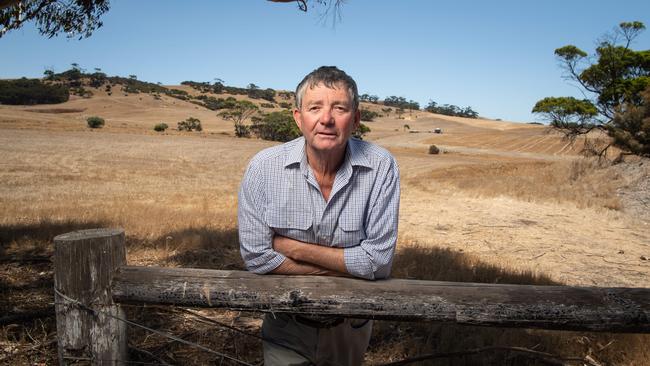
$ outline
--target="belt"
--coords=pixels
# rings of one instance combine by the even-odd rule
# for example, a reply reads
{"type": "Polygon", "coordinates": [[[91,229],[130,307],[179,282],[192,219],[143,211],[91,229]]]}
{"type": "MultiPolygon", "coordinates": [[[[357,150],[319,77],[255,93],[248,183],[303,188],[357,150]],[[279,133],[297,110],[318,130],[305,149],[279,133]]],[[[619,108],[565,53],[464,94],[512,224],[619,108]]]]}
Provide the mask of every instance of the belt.
{"type": "Polygon", "coordinates": [[[317,320],[305,317],[298,315],[294,315],[293,317],[295,321],[304,325],[315,328],[321,329],[325,329],[334,327],[339,325],[344,322],[344,318],[340,317],[328,319],[321,320],[317,320]]]}

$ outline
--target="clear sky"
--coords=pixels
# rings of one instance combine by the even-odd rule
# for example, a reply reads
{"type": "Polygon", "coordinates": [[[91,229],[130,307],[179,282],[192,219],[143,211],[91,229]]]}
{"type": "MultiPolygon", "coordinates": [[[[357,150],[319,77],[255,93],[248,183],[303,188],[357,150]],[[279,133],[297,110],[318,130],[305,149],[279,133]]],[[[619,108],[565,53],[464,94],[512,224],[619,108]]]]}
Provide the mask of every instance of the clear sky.
{"type": "MultiPolygon", "coordinates": [[[[375,94],[382,98],[393,95],[415,100],[424,106],[431,100],[465,107],[470,106],[482,116],[523,122],[537,120],[530,111],[537,100],[547,96],[583,96],[578,89],[564,80],[553,53],[554,49],[571,43],[592,54],[598,38],[623,21],[643,21],[650,29],[650,0],[549,0],[545,1],[505,0],[482,1],[386,0],[349,0],[342,6],[342,17],[333,28],[331,15],[325,25],[320,19],[318,6],[306,13],[300,12],[295,4],[272,3],[263,0],[179,1],[157,0],[113,0],[109,12],[102,18],[105,25],[87,39],[59,37],[49,39],[40,35],[31,23],[0,38],[0,78],[41,77],[44,70],[65,71],[75,62],[90,71],[97,67],[109,75],[127,76],[135,73],[140,80],[178,85],[183,80],[212,81],[218,77],[228,85],[245,86],[251,82],[261,87],[292,90],[305,74],[322,65],[337,65],[356,79],[361,93],[375,94]]],[[[650,30],[646,30],[633,45],[632,49],[650,49],[650,30]]]]}

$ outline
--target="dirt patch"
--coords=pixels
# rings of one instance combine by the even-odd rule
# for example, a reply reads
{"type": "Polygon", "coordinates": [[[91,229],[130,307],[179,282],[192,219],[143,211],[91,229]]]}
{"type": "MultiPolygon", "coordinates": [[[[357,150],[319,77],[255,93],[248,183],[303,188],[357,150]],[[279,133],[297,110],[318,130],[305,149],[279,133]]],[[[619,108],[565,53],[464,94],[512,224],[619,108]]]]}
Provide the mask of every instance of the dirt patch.
{"type": "Polygon", "coordinates": [[[87,109],[85,108],[42,108],[38,109],[25,109],[25,111],[35,113],[47,113],[52,114],[73,113],[79,113],[83,112],[87,109]]]}

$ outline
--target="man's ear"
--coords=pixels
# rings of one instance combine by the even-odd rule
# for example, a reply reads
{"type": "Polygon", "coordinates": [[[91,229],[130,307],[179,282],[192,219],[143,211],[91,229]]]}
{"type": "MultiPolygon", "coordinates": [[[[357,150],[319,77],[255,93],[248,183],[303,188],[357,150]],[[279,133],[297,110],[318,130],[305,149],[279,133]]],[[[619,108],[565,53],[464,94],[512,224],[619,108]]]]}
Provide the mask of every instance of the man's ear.
{"type": "Polygon", "coordinates": [[[355,113],[354,128],[354,130],[358,129],[360,125],[360,121],[361,115],[360,110],[357,106],[357,109],[355,113]]]}
{"type": "Polygon", "coordinates": [[[302,119],[301,112],[299,109],[295,108],[293,110],[293,117],[299,129],[301,130],[302,119]]]}

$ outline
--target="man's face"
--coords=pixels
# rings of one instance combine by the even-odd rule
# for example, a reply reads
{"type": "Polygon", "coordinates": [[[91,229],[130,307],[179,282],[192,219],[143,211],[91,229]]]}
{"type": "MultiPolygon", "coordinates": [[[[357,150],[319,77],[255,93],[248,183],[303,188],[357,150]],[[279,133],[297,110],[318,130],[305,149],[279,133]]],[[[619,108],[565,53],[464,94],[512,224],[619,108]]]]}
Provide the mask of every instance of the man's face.
{"type": "Polygon", "coordinates": [[[347,141],[360,122],[360,112],[354,108],[353,101],[349,96],[346,88],[341,83],[335,88],[329,88],[321,83],[313,88],[307,87],[303,96],[301,109],[294,109],[294,118],[306,141],[308,148],[320,152],[337,152],[345,148],[347,141]]]}

